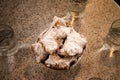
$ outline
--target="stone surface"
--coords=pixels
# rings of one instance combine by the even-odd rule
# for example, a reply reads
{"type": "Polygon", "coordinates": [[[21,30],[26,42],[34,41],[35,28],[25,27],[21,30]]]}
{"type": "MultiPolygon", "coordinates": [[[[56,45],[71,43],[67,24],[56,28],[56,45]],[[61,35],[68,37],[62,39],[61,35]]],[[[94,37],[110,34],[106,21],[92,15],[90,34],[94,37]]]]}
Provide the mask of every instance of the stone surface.
{"type": "MultiPolygon", "coordinates": [[[[85,50],[84,54],[79,64],[78,64],[72,68],[68,71],[65,70],[61,71],[52,70],[45,67],[44,65],[40,64],[36,64],[33,56],[30,49],[28,48],[21,49],[14,57],[8,57],[10,58],[4,57],[0,57],[0,80],[86,80],[92,77],[99,77],[104,80],[119,80],[120,78],[120,66],[113,67],[109,67],[105,66],[100,63],[100,55],[97,51],[102,45],[104,39],[110,27],[112,22],[117,19],[120,18],[120,8],[115,4],[113,0],[89,0],[87,4],[82,22],[78,22],[79,27],[75,27],[75,29],[87,37],[88,43],[85,50]]],[[[10,25],[15,31],[16,36],[18,41],[22,43],[26,43],[30,44],[34,42],[39,34],[46,28],[47,28],[49,24],[54,16],[65,16],[68,11],[69,4],[68,6],[67,1],[68,0],[0,0],[0,23],[10,25]]]]}

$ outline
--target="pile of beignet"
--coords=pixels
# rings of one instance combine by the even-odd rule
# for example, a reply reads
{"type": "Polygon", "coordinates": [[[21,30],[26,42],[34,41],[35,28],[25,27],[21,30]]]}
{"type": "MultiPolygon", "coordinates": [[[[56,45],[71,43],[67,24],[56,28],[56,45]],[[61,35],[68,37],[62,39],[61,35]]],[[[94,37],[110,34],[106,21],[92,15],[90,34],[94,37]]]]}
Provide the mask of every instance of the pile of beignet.
{"type": "Polygon", "coordinates": [[[37,43],[36,41],[33,45],[32,43],[32,49],[35,55],[36,62],[39,63],[41,62],[42,63],[48,67],[54,69],[70,69],[70,67],[76,63],[82,55],[83,51],[83,50],[85,47],[87,43],[87,42],[86,38],[82,35],[81,35],[75,31],[73,27],[71,26],[70,22],[64,19],[65,18],[60,18],[55,16],[52,23],[51,24],[49,29],[47,29],[40,34],[38,38],[37,43]]]}

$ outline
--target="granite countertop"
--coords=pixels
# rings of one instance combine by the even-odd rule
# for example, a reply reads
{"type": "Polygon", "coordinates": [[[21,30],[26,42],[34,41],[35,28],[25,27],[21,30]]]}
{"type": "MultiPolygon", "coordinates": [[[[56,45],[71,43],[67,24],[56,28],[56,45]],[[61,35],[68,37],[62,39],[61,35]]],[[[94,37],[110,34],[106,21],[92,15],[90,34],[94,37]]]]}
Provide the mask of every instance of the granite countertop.
{"type": "MultiPolygon", "coordinates": [[[[113,21],[120,18],[120,7],[112,0],[88,0],[85,10],[83,13],[84,15],[83,19],[80,25],[81,26],[76,29],[82,34],[87,37],[88,43],[85,50],[82,58],[79,64],[69,70],[60,70],[62,71],[56,70],[52,70],[45,67],[44,65],[40,64],[36,64],[35,61],[33,53],[32,53],[30,48],[21,48],[18,52],[18,53],[13,56],[9,57],[0,57],[0,80],[87,80],[92,77],[98,77],[102,79],[103,80],[119,80],[120,78],[120,66],[116,68],[117,67],[112,67],[106,66],[100,63],[101,58],[101,54],[100,54],[96,51],[102,47],[103,40],[105,37],[113,21]]],[[[68,6],[67,1],[69,0],[11,0],[5,1],[7,0],[1,0],[0,3],[0,23],[10,25],[14,30],[18,41],[23,44],[30,44],[34,43],[37,37],[45,28],[49,27],[49,23],[52,22],[52,18],[55,16],[61,16],[59,17],[65,16],[68,11],[69,4],[68,6]]]]}

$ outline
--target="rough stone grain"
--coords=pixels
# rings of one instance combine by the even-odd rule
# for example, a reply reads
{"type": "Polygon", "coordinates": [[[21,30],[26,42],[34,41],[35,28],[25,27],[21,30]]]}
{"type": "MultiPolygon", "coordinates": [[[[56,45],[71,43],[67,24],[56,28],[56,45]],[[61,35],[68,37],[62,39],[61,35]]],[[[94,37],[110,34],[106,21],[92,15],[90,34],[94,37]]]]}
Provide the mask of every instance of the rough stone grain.
{"type": "MultiPolygon", "coordinates": [[[[33,56],[30,49],[26,48],[20,50],[17,54],[12,57],[13,61],[9,63],[8,62],[8,58],[4,57],[0,57],[0,80],[86,80],[92,77],[99,77],[104,80],[119,80],[120,78],[120,66],[113,67],[109,67],[105,66],[100,63],[100,55],[97,51],[102,45],[104,39],[110,27],[112,22],[117,19],[120,18],[120,7],[116,5],[114,1],[112,0],[88,0],[88,2],[85,11],[83,19],[81,23],[78,20],[78,25],[75,29],[86,36],[88,41],[88,45],[87,45],[83,56],[79,64],[77,64],[73,69],[72,67],[70,71],[62,70],[64,71],[58,71],[49,69],[44,66],[44,65],[40,64],[36,64],[33,56]]],[[[52,18],[55,16],[65,16],[68,11],[69,5],[67,4],[67,0],[0,0],[0,23],[10,25],[15,31],[16,36],[18,41],[21,41],[21,43],[26,43],[30,44],[34,42],[39,34],[46,28],[47,28],[50,22],[52,22],[52,18]]]]}

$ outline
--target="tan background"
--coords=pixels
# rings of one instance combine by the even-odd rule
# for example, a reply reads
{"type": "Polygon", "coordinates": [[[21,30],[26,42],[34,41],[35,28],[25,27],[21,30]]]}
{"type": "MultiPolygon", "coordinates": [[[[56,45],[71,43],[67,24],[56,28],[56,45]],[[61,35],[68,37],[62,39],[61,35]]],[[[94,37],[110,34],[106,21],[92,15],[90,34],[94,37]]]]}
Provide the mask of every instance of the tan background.
{"type": "MultiPolygon", "coordinates": [[[[112,22],[117,19],[120,18],[120,7],[119,7],[115,4],[113,0],[88,0],[84,14],[84,16],[80,27],[77,27],[76,30],[87,37],[88,43],[83,56],[79,64],[73,68],[69,71],[64,70],[60,71],[52,70],[47,68],[43,65],[41,64],[36,64],[34,58],[33,54],[32,54],[30,49],[26,48],[20,49],[19,52],[12,57],[6,58],[8,57],[0,57],[0,80],[9,80],[7,79],[14,80],[86,80],[92,77],[99,77],[104,80],[120,80],[120,67],[112,67],[104,66],[104,65],[100,63],[100,55],[102,54],[97,53],[97,50],[102,46],[103,40],[110,27],[112,22]],[[14,61],[9,62],[7,61],[9,60],[13,60],[14,61]]],[[[21,43],[27,43],[29,44],[34,43],[38,35],[48,26],[54,16],[65,16],[68,11],[68,7],[69,7],[67,0],[0,0],[0,23],[3,24],[7,24],[11,26],[15,31],[16,37],[18,41],[25,41],[21,43]]]]}

